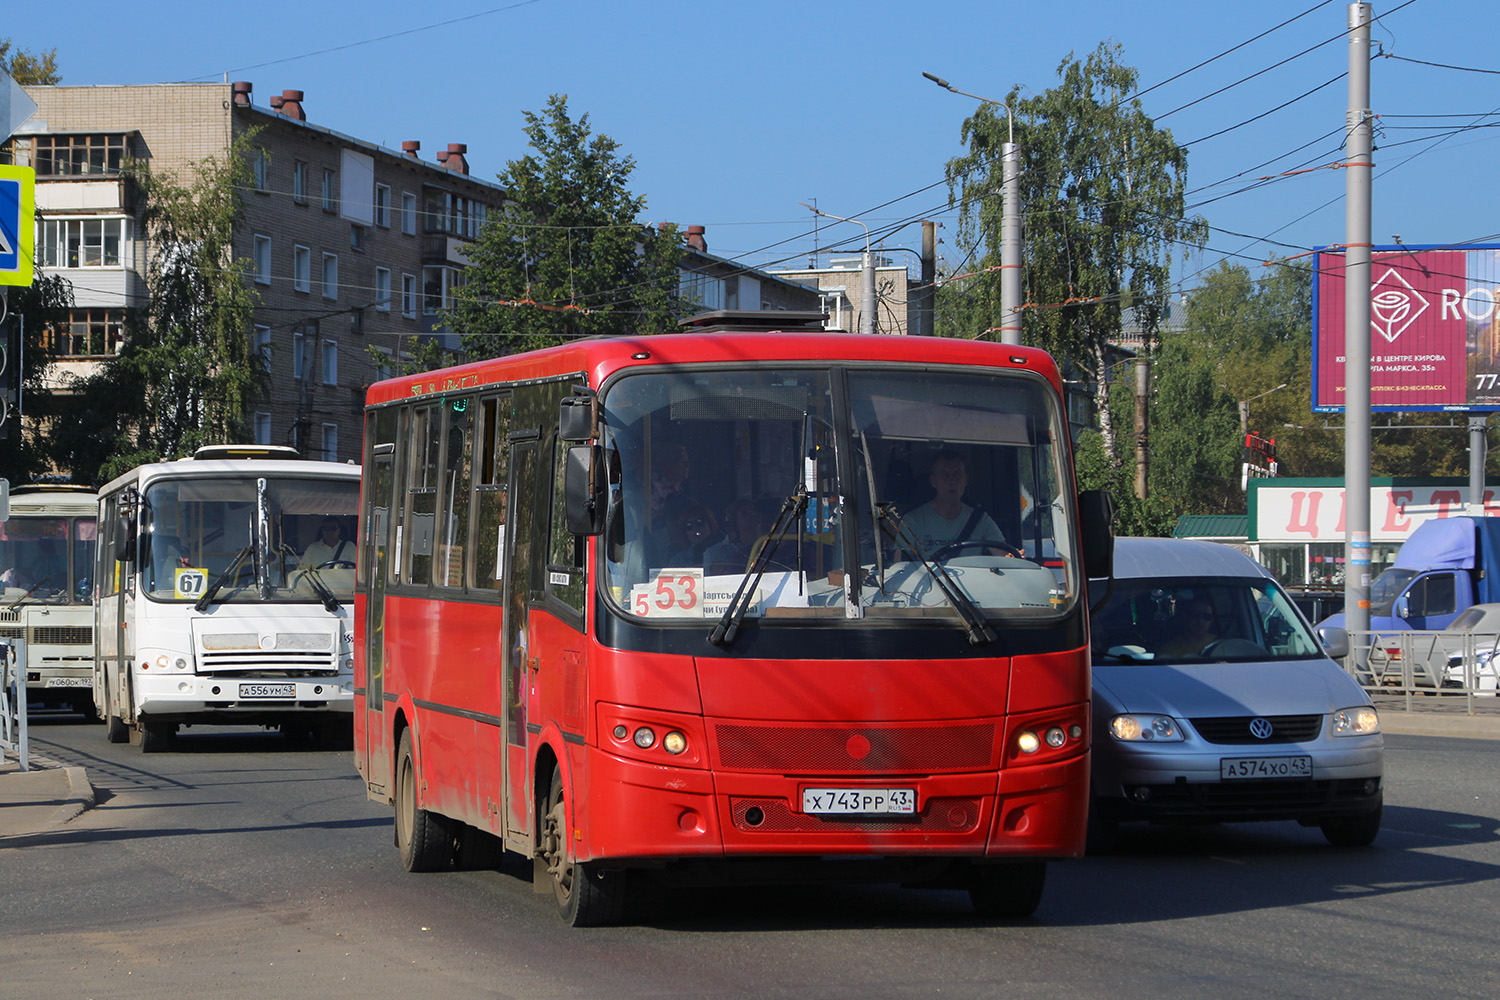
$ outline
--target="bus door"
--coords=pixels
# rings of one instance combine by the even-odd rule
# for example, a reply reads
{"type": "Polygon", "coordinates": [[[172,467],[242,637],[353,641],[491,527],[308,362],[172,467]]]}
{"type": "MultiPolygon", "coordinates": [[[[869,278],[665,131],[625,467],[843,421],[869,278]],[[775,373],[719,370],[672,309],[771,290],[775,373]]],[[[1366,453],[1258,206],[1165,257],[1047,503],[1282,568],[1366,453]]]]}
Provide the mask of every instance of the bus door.
{"type": "Polygon", "coordinates": [[[368,574],[368,587],[364,620],[365,714],[361,721],[364,731],[364,742],[356,750],[364,754],[367,784],[390,792],[391,751],[384,713],[385,624],[390,515],[394,486],[394,444],[381,444],[374,447],[370,468],[366,470],[366,481],[369,485],[368,523],[363,528],[361,542],[365,547],[363,563],[368,574]]]}
{"type": "Polygon", "coordinates": [[[529,792],[528,712],[535,656],[530,652],[527,608],[532,588],[537,481],[538,437],[536,430],[511,436],[511,472],[503,580],[503,625],[502,668],[506,707],[502,775],[506,796],[506,841],[521,846],[530,843],[532,828],[532,797],[529,792]]]}

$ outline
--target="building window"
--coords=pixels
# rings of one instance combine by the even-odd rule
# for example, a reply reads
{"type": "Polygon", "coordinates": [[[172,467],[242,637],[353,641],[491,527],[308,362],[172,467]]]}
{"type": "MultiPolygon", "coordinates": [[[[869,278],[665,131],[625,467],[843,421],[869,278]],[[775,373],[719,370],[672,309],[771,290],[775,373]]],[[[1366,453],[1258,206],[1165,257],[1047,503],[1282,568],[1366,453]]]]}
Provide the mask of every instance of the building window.
{"type": "Polygon", "coordinates": [[[105,357],[117,354],[123,345],[123,322],[125,314],[123,310],[95,309],[74,309],[69,312],[67,320],[44,330],[43,339],[49,351],[63,357],[105,357]]]}
{"type": "Polygon", "coordinates": [[[407,318],[415,318],[417,314],[417,284],[415,276],[408,274],[403,274],[402,281],[402,302],[401,307],[402,315],[407,318]]]}
{"type": "Polygon", "coordinates": [[[310,249],[303,246],[295,246],[294,251],[294,291],[307,293],[310,289],[310,249]]]}
{"type": "Polygon", "coordinates": [[[337,210],[336,179],[336,171],[331,168],[324,168],[322,172],[322,206],[325,211],[333,212],[337,210]]]}
{"type": "Polygon", "coordinates": [[[306,359],[306,339],[303,333],[299,331],[293,333],[293,379],[298,381],[305,379],[306,359]]]}
{"type": "Polygon", "coordinates": [[[367,241],[367,227],[356,223],[351,223],[350,232],[350,245],[352,250],[359,252],[364,252],[367,241]]]}
{"type": "Polygon", "coordinates": [[[298,160],[294,162],[293,173],[292,194],[295,202],[304,205],[307,201],[308,164],[304,161],[298,160]]]}
{"type": "Polygon", "coordinates": [[[681,298],[702,310],[720,310],[724,308],[725,294],[725,283],[723,279],[699,272],[684,269],[679,271],[679,294],[681,298]]]}
{"type": "Polygon", "coordinates": [[[391,190],[388,185],[378,184],[375,187],[374,214],[374,224],[383,228],[389,228],[390,224],[391,190]]]}
{"type": "Polygon", "coordinates": [[[403,192],[401,203],[401,231],[408,235],[415,235],[417,231],[417,200],[416,195],[410,192],[403,192]]]}
{"type": "Polygon", "coordinates": [[[272,444],[271,431],[271,414],[263,411],[255,411],[253,418],[253,424],[254,444],[267,445],[272,444]]]}
{"type": "Polygon", "coordinates": [[[338,382],[338,367],[337,342],[333,340],[322,340],[322,385],[336,386],[338,382]]]}
{"type": "MultiPolygon", "coordinates": [[[[391,378],[393,370],[390,350],[375,347],[372,352],[375,374],[374,373],[375,382],[391,378]],[[373,359],[378,355],[378,360],[373,359]]],[[[361,412],[363,407],[361,404],[361,412]]]]}
{"type": "Polygon", "coordinates": [[[375,274],[375,307],[377,311],[389,312],[391,305],[391,270],[377,266],[375,274]]]}
{"type": "Polygon", "coordinates": [[[38,176],[118,175],[122,167],[126,149],[126,136],[122,134],[54,134],[31,136],[32,165],[38,176]]]}
{"type": "Polygon", "coordinates": [[[254,154],[253,161],[253,175],[255,190],[264,193],[268,191],[268,179],[269,169],[268,154],[262,149],[257,149],[254,154]]]}
{"type": "Polygon", "coordinates": [[[459,269],[445,266],[429,266],[423,268],[423,314],[428,315],[435,315],[449,306],[451,297],[462,285],[462,276],[459,269]]]}
{"type": "Polygon", "coordinates": [[[324,423],[321,426],[321,458],[325,461],[333,462],[338,460],[338,424],[324,423]]]}
{"type": "Polygon", "coordinates": [[[338,258],[336,254],[324,253],[322,261],[322,295],[324,299],[336,300],[338,296],[338,258]]]}
{"type": "Polygon", "coordinates": [[[270,369],[272,349],[271,344],[271,331],[269,326],[255,325],[253,337],[253,354],[259,359],[264,371],[268,373],[270,369]]]}
{"type": "Polygon", "coordinates": [[[69,219],[44,219],[41,226],[41,245],[38,249],[38,257],[42,266],[55,268],[116,267],[130,263],[133,257],[132,231],[131,220],[124,218],[73,218],[69,219]]]}
{"type": "Polygon", "coordinates": [[[258,284],[269,285],[271,281],[271,238],[266,236],[254,235],[254,281],[258,284]]]}

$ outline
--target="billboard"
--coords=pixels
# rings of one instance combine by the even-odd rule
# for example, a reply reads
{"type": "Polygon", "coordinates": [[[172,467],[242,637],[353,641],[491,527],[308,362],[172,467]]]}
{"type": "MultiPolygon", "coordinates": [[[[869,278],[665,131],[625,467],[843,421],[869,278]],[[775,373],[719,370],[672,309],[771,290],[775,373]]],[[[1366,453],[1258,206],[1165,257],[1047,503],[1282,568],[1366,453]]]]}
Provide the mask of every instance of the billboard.
{"type": "MultiPolygon", "coordinates": [[[[1388,246],[1373,248],[1371,266],[1371,409],[1379,412],[1500,410],[1500,256],[1500,245],[1461,248],[1388,246]]],[[[1324,249],[1314,254],[1314,290],[1313,411],[1341,413],[1344,408],[1345,270],[1342,249],[1324,249]]]]}

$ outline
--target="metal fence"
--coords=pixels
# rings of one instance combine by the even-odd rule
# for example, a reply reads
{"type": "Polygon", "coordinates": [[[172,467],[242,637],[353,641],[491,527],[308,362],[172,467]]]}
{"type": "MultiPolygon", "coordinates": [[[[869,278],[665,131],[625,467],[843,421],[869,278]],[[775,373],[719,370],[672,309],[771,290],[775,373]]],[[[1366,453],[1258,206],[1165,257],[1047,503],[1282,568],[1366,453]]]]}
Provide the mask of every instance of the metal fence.
{"type": "Polygon", "coordinates": [[[1454,706],[1460,701],[1471,715],[1480,709],[1500,709],[1500,672],[1500,634],[1417,631],[1387,632],[1350,632],[1350,652],[1344,661],[1345,667],[1370,694],[1403,696],[1408,712],[1419,706],[1421,699],[1436,699],[1454,706]]]}
{"type": "Polygon", "coordinates": [[[18,639],[0,639],[0,764],[9,752],[16,756],[22,771],[29,770],[26,673],[26,654],[25,641],[18,639]]]}

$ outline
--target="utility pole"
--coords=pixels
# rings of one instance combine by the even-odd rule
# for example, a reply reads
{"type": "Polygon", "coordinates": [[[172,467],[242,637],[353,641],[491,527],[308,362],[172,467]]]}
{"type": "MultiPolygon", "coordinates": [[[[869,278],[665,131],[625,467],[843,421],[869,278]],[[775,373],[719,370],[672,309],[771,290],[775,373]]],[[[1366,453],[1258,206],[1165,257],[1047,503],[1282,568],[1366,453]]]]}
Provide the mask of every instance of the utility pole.
{"type": "Polygon", "coordinates": [[[922,249],[920,263],[920,286],[917,298],[917,328],[914,333],[924,336],[935,336],[935,312],[934,308],[936,288],[936,224],[929,220],[922,220],[922,249]]]}
{"type": "Polygon", "coordinates": [[[850,222],[860,225],[865,231],[865,248],[862,258],[862,281],[863,281],[859,327],[862,334],[875,334],[876,308],[877,310],[874,259],[871,249],[869,227],[862,222],[833,215],[806,203],[800,203],[805,207],[809,208],[815,215],[843,222],[850,222]]]}
{"type": "Polygon", "coordinates": [[[1470,416],[1468,424],[1470,439],[1469,454],[1470,514],[1474,516],[1484,516],[1485,471],[1487,452],[1487,415],[1470,416]]]}
{"type": "Polygon", "coordinates": [[[1135,362],[1135,495],[1143,501],[1147,496],[1148,465],[1147,451],[1148,437],[1147,404],[1148,400],[1149,368],[1149,360],[1142,358],[1135,362]]]}
{"type": "Polygon", "coordinates": [[[1345,348],[1345,491],[1346,513],[1345,556],[1345,624],[1351,632],[1367,632],[1370,624],[1370,465],[1371,378],[1370,371],[1371,300],[1372,118],[1370,106],[1370,30],[1372,5],[1363,1],[1348,4],[1348,107],[1346,121],[1345,348]]]}

